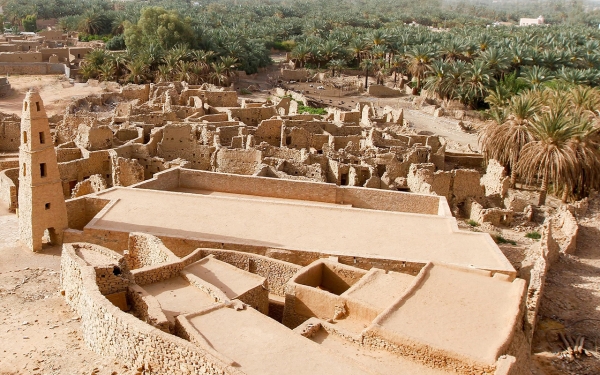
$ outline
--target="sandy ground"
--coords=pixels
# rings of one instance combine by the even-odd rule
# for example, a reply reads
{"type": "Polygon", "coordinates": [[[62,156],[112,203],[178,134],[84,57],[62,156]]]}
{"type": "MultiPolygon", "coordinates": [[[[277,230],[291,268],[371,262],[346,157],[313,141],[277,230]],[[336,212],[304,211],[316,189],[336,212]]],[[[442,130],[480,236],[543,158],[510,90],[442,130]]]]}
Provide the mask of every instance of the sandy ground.
{"type": "Polygon", "coordinates": [[[9,81],[11,85],[12,91],[9,95],[0,99],[0,112],[21,115],[22,109],[22,103],[25,97],[26,92],[30,89],[34,89],[39,92],[43,99],[46,111],[49,116],[61,113],[65,108],[72,98],[82,97],[92,94],[104,92],[101,87],[94,87],[90,86],[86,83],[80,83],[70,84],[68,79],[63,75],[44,75],[40,76],[30,75],[14,75],[9,77],[9,81]]]}
{"type": "Polygon", "coordinates": [[[65,302],[60,293],[59,275],[60,267],[60,248],[46,248],[42,253],[34,254],[17,245],[18,228],[16,215],[8,213],[4,205],[0,202],[0,374],[54,375],[97,374],[101,375],[120,374],[135,374],[111,358],[104,358],[87,349],[82,339],[79,319],[65,302]]]}

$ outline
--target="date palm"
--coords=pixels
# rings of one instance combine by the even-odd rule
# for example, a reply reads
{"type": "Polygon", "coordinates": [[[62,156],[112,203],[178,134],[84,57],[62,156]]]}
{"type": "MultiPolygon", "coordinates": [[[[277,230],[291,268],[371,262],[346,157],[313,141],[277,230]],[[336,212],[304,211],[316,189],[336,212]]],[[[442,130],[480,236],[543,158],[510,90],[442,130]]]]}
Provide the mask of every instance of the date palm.
{"type": "MultiPolygon", "coordinates": [[[[580,195],[587,195],[591,189],[600,190],[600,128],[594,125],[590,118],[584,113],[580,113],[574,117],[574,122],[577,129],[577,133],[572,140],[572,146],[576,154],[579,165],[579,173],[577,173],[577,177],[575,189],[580,195]]],[[[566,201],[569,190],[565,189],[563,195],[563,201],[566,201]]]]}
{"type": "Polygon", "coordinates": [[[532,89],[539,90],[543,84],[545,82],[549,81],[555,77],[552,72],[546,68],[535,65],[522,72],[522,79],[530,85],[532,89]]]}
{"type": "Polygon", "coordinates": [[[412,76],[416,78],[417,82],[417,89],[419,90],[421,87],[421,81],[429,71],[431,67],[432,62],[435,55],[435,51],[427,45],[416,45],[411,50],[407,51],[407,55],[409,59],[408,69],[412,76]]]}
{"type": "Polygon", "coordinates": [[[580,130],[572,122],[569,115],[569,103],[563,98],[555,98],[546,110],[535,115],[529,130],[534,140],[523,146],[517,164],[517,170],[528,182],[536,180],[541,182],[541,188],[539,200],[539,205],[545,204],[549,184],[551,183],[556,190],[561,188],[571,190],[575,187],[580,166],[573,144],[573,138],[579,135],[580,130]]]}
{"type": "Polygon", "coordinates": [[[115,76],[115,70],[114,66],[111,62],[107,62],[105,63],[99,67],[98,71],[100,80],[105,81],[110,81],[114,80],[115,76]]]}
{"type": "Polygon", "coordinates": [[[361,54],[365,51],[367,50],[367,42],[359,38],[356,38],[350,41],[349,48],[350,52],[354,55],[356,59],[358,64],[360,65],[361,61],[361,54]]]}
{"type": "Polygon", "coordinates": [[[138,84],[145,82],[148,69],[146,62],[140,59],[137,59],[130,62],[125,66],[128,71],[128,73],[125,78],[126,81],[131,82],[138,84]]]}
{"type": "Polygon", "coordinates": [[[372,60],[368,59],[364,59],[361,63],[360,67],[365,71],[365,86],[364,84],[365,91],[368,87],[368,83],[369,73],[374,69],[375,65],[375,64],[372,60]]]}
{"type": "Polygon", "coordinates": [[[498,110],[497,123],[488,125],[480,134],[479,139],[480,145],[483,153],[487,159],[495,159],[502,164],[510,167],[511,173],[510,185],[514,188],[517,177],[517,165],[519,161],[521,152],[524,146],[533,141],[533,137],[531,133],[531,121],[535,114],[541,109],[541,103],[537,96],[532,93],[526,93],[512,97],[506,111],[498,110]],[[507,118],[501,123],[502,118],[507,118]]]}
{"type": "Polygon", "coordinates": [[[474,107],[487,96],[488,88],[496,83],[487,64],[481,60],[476,60],[467,67],[463,75],[462,83],[460,88],[464,103],[466,103],[473,107],[474,107]]]}
{"type": "Polygon", "coordinates": [[[336,59],[329,61],[328,65],[329,67],[332,71],[332,77],[335,77],[337,71],[339,76],[342,69],[346,66],[346,62],[344,60],[340,59],[336,59]]]}

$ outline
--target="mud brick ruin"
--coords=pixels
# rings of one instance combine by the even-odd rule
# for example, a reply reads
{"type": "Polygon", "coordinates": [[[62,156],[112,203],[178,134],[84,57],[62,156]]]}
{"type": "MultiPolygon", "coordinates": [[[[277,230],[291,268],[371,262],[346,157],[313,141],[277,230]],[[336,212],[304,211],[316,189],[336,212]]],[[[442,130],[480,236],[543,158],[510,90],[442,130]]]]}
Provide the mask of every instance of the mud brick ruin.
{"type": "MultiPolygon", "coordinates": [[[[473,164],[473,156],[447,153],[442,137],[405,133],[402,111],[387,107],[382,112],[363,102],[352,111],[329,110],[328,116],[297,114],[298,101],[307,100],[296,93],[276,90],[266,102],[239,100],[234,91],[176,83],[125,86],[121,90],[74,101],[63,115],[47,118],[41,96],[34,92],[27,93],[21,118],[3,115],[0,121],[0,198],[18,213],[21,241],[35,252],[46,242],[63,244],[61,282],[65,299],[81,318],[85,342],[93,351],[160,374],[519,374],[535,323],[537,303],[544,282],[525,284],[488,234],[459,230],[453,212],[486,223],[498,223],[528,216],[528,208],[516,196],[507,196],[508,180],[500,165],[491,161],[485,171],[463,167],[473,164]]],[[[531,273],[541,279],[557,249],[571,246],[566,235],[559,244],[550,232],[568,233],[571,217],[566,211],[560,222],[549,228],[540,245],[544,256],[531,273]]]]}
{"type": "MultiPolygon", "coordinates": [[[[85,55],[95,47],[94,43],[78,42],[78,33],[74,32],[66,33],[56,30],[45,30],[34,35],[22,34],[18,35],[8,34],[0,35],[0,74],[35,74],[39,75],[50,74],[64,74],[68,77],[75,78],[85,55]]],[[[0,81],[0,97],[2,88],[0,81]]]]}

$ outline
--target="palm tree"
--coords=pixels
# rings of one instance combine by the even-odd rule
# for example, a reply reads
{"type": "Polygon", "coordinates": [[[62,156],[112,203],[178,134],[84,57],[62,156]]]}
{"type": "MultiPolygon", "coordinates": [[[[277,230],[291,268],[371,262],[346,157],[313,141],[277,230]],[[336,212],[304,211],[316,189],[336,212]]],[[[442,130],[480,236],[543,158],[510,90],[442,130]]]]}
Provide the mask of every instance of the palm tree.
{"type": "Polygon", "coordinates": [[[361,55],[367,48],[367,44],[365,40],[358,38],[354,38],[356,39],[351,40],[349,46],[349,50],[355,57],[359,66],[361,62],[361,55]]]}
{"type": "Polygon", "coordinates": [[[501,49],[497,48],[488,48],[480,54],[479,59],[486,63],[489,69],[493,72],[496,79],[498,79],[509,69],[510,65],[510,59],[508,55],[501,49]]]}
{"type": "Polygon", "coordinates": [[[329,61],[328,65],[332,70],[332,77],[335,77],[336,71],[338,72],[338,76],[341,71],[346,65],[345,61],[341,59],[335,59],[330,61],[329,61]]]}
{"type": "Polygon", "coordinates": [[[522,76],[523,80],[529,84],[534,90],[539,90],[544,82],[550,81],[554,77],[551,71],[546,68],[535,65],[525,71],[522,76]]]}
{"type": "Polygon", "coordinates": [[[483,154],[485,155],[486,159],[495,159],[502,164],[510,167],[511,173],[511,177],[510,181],[511,187],[515,186],[517,175],[517,165],[519,161],[521,151],[525,145],[533,141],[533,137],[531,133],[531,121],[533,117],[540,108],[541,104],[537,96],[531,93],[526,93],[520,95],[514,96],[510,101],[506,110],[496,110],[497,120],[496,124],[490,124],[480,133],[479,140],[483,154]],[[501,120],[506,117],[506,121],[501,120]]]}
{"type": "Polygon", "coordinates": [[[298,43],[294,49],[293,49],[291,54],[293,58],[299,61],[300,63],[300,67],[301,69],[304,65],[304,64],[310,55],[310,49],[307,44],[303,43],[299,44],[298,43]]]}
{"type": "Polygon", "coordinates": [[[139,84],[145,81],[148,67],[144,61],[140,59],[135,59],[127,64],[125,67],[129,72],[125,78],[126,81],[136,83],[134,84],[139,84]]]}
{"type": "Polygon", "coordinates": [[[577,158],[572,139],[578,135],[579,131],[578,127],[573,125],[568,114],[568,102],[562,98],[556,98],[550,105],[548,110],[535,115],[530,127],[530,131],[534,140],[526,144],[521,151],[517,166],[518,173],[522,175],[528,181],[541,180],[541,190],[539,200],[539,205],[545,204],[549,182],[557,189],[563,188],[571,190],[576,184],[579,164],[577,158]]]}
{"type": "Polygon", "coordinates": [[[171,68],[170,69],[168,65],[159,65],[157,69],[156,75],[155,79],[159,82],[168,82],[172,81],[172,76],[173,72],[171,68]]]}
{"type": "Polygon", "coordinates": [[[214,84],[218,85],[222,85],[222,83],[226,81],[228,77],[227,76],[224,72],[227,68],[221,63],[211,63],[212,72],[209,74],[209,78],[213,81],[214,84]]]}
{"type": "Polygon", "coordinates": [[[235,71],[239,64],[237,58],[229,56],[225,57],[221,56],[220,61],[221,63],[224,67],[225,68],[223,72],[226,76],[230,77],[234,75],[235,71]]]}
{"type": "Polygon", "coordinates": [[[429,46],[425,45],[417,45],[407,52],[407,56],[409,57],[409,61],[408,68],[411,75],[417,79],[417,90],[421,89],[421,81],[427,72],[430,70],[432,61],[435,53],[429,46]]]}
{"type": "Polygon", "coordinates": [[[99,67],[99,78],[103,81],[110,81],[114,80],[115,76],[115,69],[112,63],[111,62],[107,62],[99,67]]]}
{"type": "Polygon", "coordinates": [[[89,10],[84,13],[80,22],[79,29],[83,32],[92,35],[98,34],[103,28],[108,21],[108,20],[104,14],[95,10],[89,10]]]}
{"type": "Polygon", "coordinates": [[[437,60],[432,62],[431,66],[430,75],[425,80],[424,89],[427,90],[429,96],[435,97],[436,96],[445,100],[450,98],[450,92],[454,89],[449,85],[448,72],[450,68],[450,63],[446,61],[437,60]]]}
{"type": "Polygon", "coordinates": [[[481,60],[477,60],[468,66],[463,75],[463,81],[460,90],[464,102],[469,104],[473,107],[485,98],[489,87],[496,81],[492,76],[487,64],[481,60]]]}
{"type": "Polygon", "coordinates": [[[369,72],[373,69],[374,65],[375,65],[373,61],[368,59],[364,59],[361,63],[360,67],[365,70],[365,86],[364,84],[365,90],[368,88],[368,82],[369,72]]]}
{"type": "MultiPolygon", "coordinates": [[[[600,128],[593,125],[589,118],[582,114],[576,116],[574,123],[577,129],[577,133],[572,140],[572,146],[575,152],[579,166],[579,173],[577,173],[576,189],[580,195],[587,195],[591,189],[600,189],[600,128]]],[[[569,189],[564,189],[563,198],[563,202],[566,201],[569,189]]]]}

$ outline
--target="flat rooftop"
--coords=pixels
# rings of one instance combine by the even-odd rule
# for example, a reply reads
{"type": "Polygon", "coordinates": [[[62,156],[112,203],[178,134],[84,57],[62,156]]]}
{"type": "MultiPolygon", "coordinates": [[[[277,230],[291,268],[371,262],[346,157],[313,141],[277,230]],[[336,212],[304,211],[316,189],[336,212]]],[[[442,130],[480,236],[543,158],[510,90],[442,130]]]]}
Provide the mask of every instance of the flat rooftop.
{"type": "Polygon", "coordinates": [[[458,231],[453,217],[363,209],[339,205],[284,199],[275,200],[261,197],[231,194],[226,195],[203,192],[189,193],[117,187],[97,194],[101,198],[118,201],[85,227],[90,229],[126,232],[143,232],[159,236],[184,237],[207,241],[315,252],[344,256],[357,256],[427,263],[431,261],[508,272],[514,275],[515,270],[487,234],[458,231]]]}
{"type": "Polygon", "coordinates": [[[170,322],[174,322],[176,317],[181,314],[188,314],[199,311],[208,306],[215,304],[214,298],[191,284],[181,276],[177,276],[160,282],[141,286],[146,292],[155,297],[161,306],[163,312],[170,322]]]}
{"type": "Polygon", "coordinates": [[[378,323],[383,328],[435,348],[455,353],[482,363],[493,364],[497,358],[497,350],[504,344],[513,328],[511,322],[516,321],[524,285],[519,278],[513,282],[481,274],[482,271],[461,269],[434,264],[427,272],[421,284],[411,291],[407,299],[400,305],[396,307],[378,323]]]}
{"type": "Polygon", "coordinates": [[[359,281],[342,294],[343,296],[356,299],[370,306],[372,306],[382,311],[391,305],[408,289],[416,276],[391,271],[387,273],[382,270],[375,270],[373,269],[359,281]]]}
{"type": "Polygon", "coordinates": [[[242,270],[225,262],[220,261],[210,256],[209,256],[183,269],[191,273],[221,290],[229,299],[234,299],[243,294],[256,287],[264,284],[265,278],[255,274],[248,272],[242,270]]]}
{"type": "Polygon", "coordinates": [[[244,373],[250,375],[277,375],[284,374],[307,375],[321,374],[336,375],[372,374],[372,372],[361,369],[358,364],[346,358],[336,356],[319,345],[290,330],[282,325],[251,308],[239,311],[224,307],[209,312],[191,317],[189,321],[215,350],[236,362],[244,373]]]}

